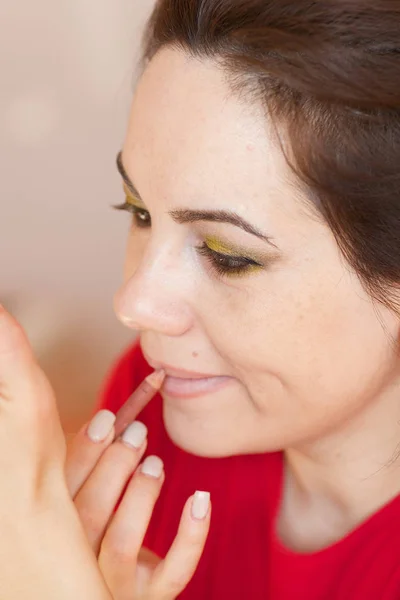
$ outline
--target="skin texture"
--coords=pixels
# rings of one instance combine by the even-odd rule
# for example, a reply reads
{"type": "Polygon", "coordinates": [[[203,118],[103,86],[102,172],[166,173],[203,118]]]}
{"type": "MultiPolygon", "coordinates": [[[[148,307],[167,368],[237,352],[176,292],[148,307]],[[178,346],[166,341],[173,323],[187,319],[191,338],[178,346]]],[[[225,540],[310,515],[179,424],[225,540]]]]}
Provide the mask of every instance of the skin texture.
{"type": "Polygon", "coordinates": [[[137,87],[122,156],[123,165],[142,198],[129,200],[149,211],[152,228],[131,227],[127,251],[124,282],[115,299],[116,313],[134,329],[138,329],[144,354],[177,368],[232,377],[230,384],[217,392],[184,401],[163,395],[166,430],[177,445],[194,454],[215,457],[285,449],[288,468],[281,524],[283,537],[291,538],[292,545],[312,547],[324,544],[344,532],[399,491],[399,478],[393,478],[389,462],[400,440],[399,365],[397,348],[399,317],[372,301],[342,255],[328,226],[314,213],[281,154],[261,106],[246,104],[231,93],[222,73],[214,63],[191,58],[178,50],[164,49],[150,62],[137,87]],[[202,222],[178,225],[168,212],[178,208],[232,210],[258,228],[274,241],[272,245],[230,224],[202,222]],[[225,252],[238,247],[264,265],[241,276],[220,276],[197,248],[207,240],[211,248],[225,252]],[[322,540],[313,539],[312,530],[320,531],[319,517],[328,523],[322,540]],[[303,519],[308,534],[292,528],[303,519]]]}

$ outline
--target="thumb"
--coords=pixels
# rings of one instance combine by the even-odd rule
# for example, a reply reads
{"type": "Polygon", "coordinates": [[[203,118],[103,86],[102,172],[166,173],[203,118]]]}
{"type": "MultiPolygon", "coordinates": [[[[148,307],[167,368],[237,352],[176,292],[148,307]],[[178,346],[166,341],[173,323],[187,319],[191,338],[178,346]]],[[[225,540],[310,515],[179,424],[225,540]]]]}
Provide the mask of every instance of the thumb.
{"type": "Polygon", "coordinates": [[[43,431],[45,426],[49,427],[48,435],[54,434],[59,435],[59,417],[53,391],[49,382],[35,359],[26,334],[19,324],[4,308],[0,306],[0,413],[18,416],[22,424],[21,418],[26,424],[37,425],[43,431]]]}
{"type": "Polygon", "coordinates": [[[18,401],[32,386],[32,380],[37,377],[36,371],[38,370],[26,335],[22,328],[14,318],[0,305],[0,398],[3,400],[13,400],[18,401]]]}
{"type": "Polygon", "coordinates": [[[7,439],[9,445],[20,443],[24,439],[26,444],[30,444],[30,460],[38,463],[42,461],[48,466],[55,466],[57,471],[65,460],[66,446],[61,424],[53,391],[49,382],[36,361],[25,333],[20,325],[4,308],[0,306],[0,455],[7,439]]]}

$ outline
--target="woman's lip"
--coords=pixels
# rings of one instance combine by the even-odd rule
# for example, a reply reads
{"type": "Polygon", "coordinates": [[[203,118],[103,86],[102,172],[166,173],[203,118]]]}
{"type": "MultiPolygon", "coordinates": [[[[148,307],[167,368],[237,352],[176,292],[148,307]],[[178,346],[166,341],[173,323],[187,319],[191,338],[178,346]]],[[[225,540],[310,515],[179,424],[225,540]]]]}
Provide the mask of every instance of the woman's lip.
{"type": "Polygon", "coordinates": [[[173,378],[186,379],[205,379],[209,378],[218,377],[217,375],[213,374],[209,374],[189,371],[182,369],[178,369],[174,367],[159,361],[154,360],[149,357],[143,352],[145,358],[148,363],[152,368],[156,370],[163,369],[167,375],[173,378]]]}
{"type": "Polygon", "coordinates": [[[190,398],[210,393],[218,390],[232,380],[232,377],[222,376],[215,376],[199,378],[181,378],[167,375],[162,386],[161,391],[167,395],[178,398],[190,398]]]}

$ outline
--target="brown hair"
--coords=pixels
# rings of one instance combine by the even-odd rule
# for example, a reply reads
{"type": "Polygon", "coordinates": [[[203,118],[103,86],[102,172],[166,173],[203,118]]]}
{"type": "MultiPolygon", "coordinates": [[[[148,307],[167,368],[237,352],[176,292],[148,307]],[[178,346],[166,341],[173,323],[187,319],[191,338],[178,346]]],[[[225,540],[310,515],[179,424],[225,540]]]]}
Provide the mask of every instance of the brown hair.
{"type": "Polygon", "coordinates": [[[290,156],[286,156],[312,200],[331,228],[342,252],[372,297],[399,311],[400,257],[400,1],[390,0],[159,0],[150,19],[144,38],[143,67],[162,47],[169,46],[181,49],[196,57],[213,59],[225,72],[234,93],[244,94],[250,100],[262,100],[276,125],[284,127],[290,141],[290,156]]]}

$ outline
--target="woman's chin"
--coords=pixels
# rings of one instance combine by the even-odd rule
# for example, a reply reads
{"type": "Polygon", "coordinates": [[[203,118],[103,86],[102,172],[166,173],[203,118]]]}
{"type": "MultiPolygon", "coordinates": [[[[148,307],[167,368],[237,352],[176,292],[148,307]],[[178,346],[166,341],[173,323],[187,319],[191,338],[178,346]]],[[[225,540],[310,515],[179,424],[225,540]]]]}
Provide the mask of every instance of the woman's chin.
{"type": "Polygon", "coordinates": [[[259,422],[250,420],[245,427],[245,416],[237,414],[235,417],[234,411],[216,411],[209,407],[209,410],[201,411],[183,410],[185,409],[163,394],[163,419],[168,436],[175,445],[187,453],[201,457],[210,458],[221,458],[241,455],[270,453],[281,451],[292,444],[294,437],[283,433],[281,427],[268,427],[269,423],[259,422]],[[238,427],[239,422],[242,426],[238,427]]]}
{"type": "Polygon", "coordinates": [[[171,409],[167,402],[163,402],[163,415],[165,427],[168,435],[172,442],[182,450],[186,452],[200,457],[215,458],[227,457],[238,453],[226,437],[218,435],[216,431],[212,432],[206,423],[202,422],[197,419],[192,419],[183,413],[171,409]]]}

